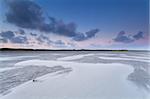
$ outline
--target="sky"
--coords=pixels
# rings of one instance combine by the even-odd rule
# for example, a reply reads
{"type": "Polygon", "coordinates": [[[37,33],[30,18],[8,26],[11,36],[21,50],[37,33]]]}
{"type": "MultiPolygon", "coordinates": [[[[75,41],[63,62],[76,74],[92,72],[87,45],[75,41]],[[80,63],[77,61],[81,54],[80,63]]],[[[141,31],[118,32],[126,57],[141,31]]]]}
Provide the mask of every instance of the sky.
{"type": "Polygon", "coordinates": [[[22,48],[45,49],[133,49],[138,50],[142,49],[146,50],[149,49],[149,37],[150,39],[149,32],[149,0],[0,0],[0,48],[22,48]]]}

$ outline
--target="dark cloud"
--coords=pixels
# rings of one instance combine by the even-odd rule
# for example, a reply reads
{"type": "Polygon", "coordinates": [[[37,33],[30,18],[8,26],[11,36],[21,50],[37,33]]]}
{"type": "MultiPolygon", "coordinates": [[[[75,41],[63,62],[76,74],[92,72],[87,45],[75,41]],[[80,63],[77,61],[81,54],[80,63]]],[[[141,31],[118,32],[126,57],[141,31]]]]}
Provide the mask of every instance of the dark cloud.
{"type": "Polygon", "coordinates": [[[44,40],[45,37],[42,35],[41,35],[36,39],[41,43],[45,42],[45,38],[44,40]]]}
{"type": "Polygon", "coordinates": [[[40,35],[37,39],[39,44],[45,43],[46,44],[51,45],[56,47],[60,47],[65,46],[65,44],[62,40],[58,40],[54,41],[50,40],[49,38],[44,35],[40,35]]]}
{"type": "Polygon", "coordinates": [[[14,24],[19,27],[30,29],[35,29],[46,32],[51,32],[62,35],[67,36],[73,36],[75,35],[76,25],[73,23],[66,24],[62,21],[58,21],[54,18],[49,16],[48,18],[49,18],[50,23],[46,23],[45,21],[45,17],[43,15],[42,8],[38,5],[32,1],[30,0],[7,0],[7,4],[9,8],[8,13],[6,13],[6,18],[8,22],[14,24]]]}
{"type": "Polygon", "coordinates": [[[74,38],[73,36],[73,40],[78,41],[82,41],[86,39],[86,36],[82,33],[78,33],[74,38]]]}
{"type": "Polygon", "coordinates": [[[25,31],[23,29],[19,29],[19,33],[22,35],[25,35],[25,31]]]}
{"type": "Polygon", "coordinates": [[[30,33],[31,36],[36,36],[38,35],[34,33],[30,33]]]}
{"type": "Polygon", "coordinates": [[[16,36],[15,35],[12,31],[4,31],[6,32],[1,32],[0,35],[0,43],[6,43],[11,39],[16,36]]]}
{"type": "Polygon", "coordinates": [[[116,42],[127,43],[131,43],[142,38],[144,38],[144,35],[143,37],[144,33],[143,32],[139,32],[136,34],[132,36],[133,35],[125,35],[127,34],[123,31],[121,31],[121,33],[120,31],[115,39],[112,39],[116,42]]]}
{"type": "Polygon", "coordinates": [[[1,32],[0,34],[1,38],[0,41],[3,43],[7,43],[8,41],[12,43],[27,43],[27,38],[24,36],[16,36],[14,32],[12,31],[4,31],[6,32],[1,32]]]}
{"type": "Polygon", "coordinates": [[[0,43],[7,43],[8,41],[8,40],[4,38],[0,38],[0,43]]]}
{"type": "Polygon", "coordinates": [[[44,43],[51,44],[52,42],[49,38],[41,34],[38,38],[37,36],[37,40],[40,42],[38,43],[44,43]]]}
{"type": "Polygon", "coordinates": [[[73,39],[76,41],[83,41],[91,38],[95,36],[97,32],[98,34],[99,30],[100,29],[94,29],[89,31],[84,34],[82,33],[78,33],[73,39]]]}
{"type": "Polygon", "coordinates": [[[18,36],[17,37],[13,37],[15,38],[10,39],[11,43],[21,43],[19,44],[25,43],[23,44],[28,43],[27,38],[26,37],[18,36]]]}
{"type": "Polygon", "coordinates": [[[73,38],[73,40],[80,41],[86,40],[95,36],[95,35],[98,31],[97,29],[89,31],[90,32],[83,33],[79,33],[75,30],[77,30],[77,26],[76,24],[72,22],[67,24],[65,23],[61,20],[57,20],[53,17],[49,16],[48,15],[47,20],[50,20],[46,22],[45,23],[46,17],[43,16],[43,13],[42,8],[33,1],[29,0],[6,0],[6,4],[8,5],[9,9],[7,13],[6,14],[6,18],[7,22],[8,22],[22,28],[29,29],[39,30],[44,32],[47,33],[53,33],[59,35],[65,36],[73,38]],[[80,38],[77,38],[78,37],[80,38]]]}
{"type": "Polygon", "coordinates": [[[77,27],[75,23],[72,23],[66,24],[62,21],[57,21],[59,22],[55,23],[55,27],[53,32],[55,32],[57,34],[66,36],[71,37],[75,36],[76,34],[76,27],[77,27]]]}
{"type": "Polygon", "coordinates": [[[117,36],[114,40],[116,42],[129,43],[133,42],[135,40],[133,39],[129,36],[124,35],[127,34],[123,31],[122,31],[120,32],[119,32],[117,36]]]}
{"type": "Polygon", "coordinates": [[[139,32],[132,37],[137,40],[144,38],[144,33],[140,31],[141,32],[139,32]]]}
{"type": "Polygon", "coordinates": [[[40,6],[39,6],[32,1],[30,0],[6,0],[6,2],[9,8],[8,13],[6,13],[6,18],[8,22],[16,25],[17,26],[24,28],[34,29],[38,29],[42,30],[46,25],[44,22],[44,17],[42,15],[43,13],[40,6]]]}
{"type": "Polygon", "coordinates": [[[14,37],[16,35],[11,31],[4,31],[6,32],[2,32],[1,31],[0,36],[6,39],[10,39],[14,37]]]}
{"type": "Polygon", "coordinates": [[[44,42],[44,40],[40,37],[38,37],[37,40],[39,43],[39,44],[44,42]]]}
{"type": "Polygon", "coordinates": [[[86,31],[86,35],[87,37],[85,38],[90,38],[94,37],[96,34],[97,33],[99,32],[99,29],[94,29],[92,30],[91,30],[87,32],[86,31]]]}

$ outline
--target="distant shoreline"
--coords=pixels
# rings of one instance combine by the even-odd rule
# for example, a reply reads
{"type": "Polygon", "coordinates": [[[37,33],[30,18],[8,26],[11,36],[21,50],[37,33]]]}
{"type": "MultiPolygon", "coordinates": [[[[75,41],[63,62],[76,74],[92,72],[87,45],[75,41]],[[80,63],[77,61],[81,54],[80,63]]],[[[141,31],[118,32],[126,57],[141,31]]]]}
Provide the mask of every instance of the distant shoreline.
{"type": "Polygon", "coordinates": [[[0,51],[106,51],[119,52],[127,52],[131,51],[129,52],[133,51],[140,52],[145,51],[150,52],[147,50],[114,50],[100,49],[20,49],[6,48],[1,48],[0,51]]]}

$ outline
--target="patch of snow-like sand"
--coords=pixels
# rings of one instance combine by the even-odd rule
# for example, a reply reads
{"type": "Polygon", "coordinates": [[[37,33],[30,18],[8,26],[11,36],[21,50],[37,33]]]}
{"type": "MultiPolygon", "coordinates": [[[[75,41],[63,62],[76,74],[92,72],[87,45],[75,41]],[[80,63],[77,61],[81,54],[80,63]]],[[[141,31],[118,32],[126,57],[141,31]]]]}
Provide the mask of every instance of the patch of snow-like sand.
{"type": "Polygon", "coordinates": [[[125,58],[131,58],[142,59],[149,60],[150,59],[149,56],[141,56],[131,55],[133,56],[126,54],[121,54],[115,53],[117,54],[105,53],[101,53],[99,54],[95,54],[97,55],[106,57],[111,55],[111,56],[115,55],[125,58]]]}
{"type": "Polygon", "coordinates": [[[11,57],[0,57],[0,62],[3,61],[14,60],[22,58],[27,58],[32,57],[30,58],[35,57],[37,56],[13,56],[11,57]]]}
{"type": "Polygon", "coordinates": [[[56,59],[59,60],[63,61],[66,60],[71,60],[78,59],[82,58],[86,56],[91,56],[95,54],[84,54],[82,55],[77,55],[69,56],[61,58],[56,59]]]}
{"type": "Polygon", "coordinates": [[[30,64],[39,66],[41,65],[48,66],[61,65],[65,67],[71,67],[73,71],[71,72],[67,75],[59,75],[49,74],[39,78],[37,79],[43,81],[41,82],[34,83],[30,81],[24,84],[13,89],[13,91],[9,94],[5,96],[1,97],[1,99],[150,99],[150,97],[140,89],[139,89],[127,80],[126,80],[128,75],[134,70],[131,66],[117,63],[109,64],[103,64],[97,63],[99,64],[85,63],[66,62],[60,61],[55,61],[35,60],[31,60],[29,61],[25,61],[15,64],[20,66],[23,65],[23,66],[32,65],[30,64]]]}
{"type": "Polygon", "coordinates": [[[146,57],[138,56],[127,56],[124,58],[132,58],[139,59],[150,60],[150,57],[146,57]]]}
{"type": "Polygon", "coordinates": [[[47,66],[25,66],[27,67],[15,68],[17,69],[8,70],[1,72],[0,73],[0,94],[7,95],[5,94],[9,94],[7,93],[11,91],[9,90],[20,85],[24,83],[37,78],[47,74],[50,73],[55,73],[60,74],[64,73],[68,72],[67,73],[72,71],[72,69],[70,68],[65,68],[61,66],[45,67],[47,66]]]}
{"type": "Polygon", "coordinates": [[[134,58],[136,59],[133,58],[127,57],[126,58],[124,57],[120,58],[122,57],[102,57],[102,56],[98,58],[102,59],[113,60],[125,60],[134,61],[138,61],[149,62],[149,60],[139,59],[134,58]]]}
{"type": "Polygon", "coordinates": [[[0,72],[13,69],[16,69],[16,67],[8,67],[4,68],[0,68],[0,72]]]}

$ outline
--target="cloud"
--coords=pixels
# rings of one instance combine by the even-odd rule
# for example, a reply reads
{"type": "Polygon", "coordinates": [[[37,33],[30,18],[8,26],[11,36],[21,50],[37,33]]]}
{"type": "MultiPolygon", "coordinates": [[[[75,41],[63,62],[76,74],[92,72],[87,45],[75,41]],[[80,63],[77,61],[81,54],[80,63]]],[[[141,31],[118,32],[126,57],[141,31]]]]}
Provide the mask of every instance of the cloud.
{"type": "Polygon", "coordinates": [[[7,43],[9,41],[7,39],[1,38],[0,39],[0,43],[7,43]]]}
{"type": "Polygon", "coordinates": [[[0,34],[1,38],[0,41],[2,41],[2,43],[7,43],[8,41],[12,43],[27,43],[27,38],[24,36],[16,36],[14,32],[12,31],[4,31],[6,32],[1,32],[0,34]]]}
{"type": "Polygon", "coordinates": [[[116,42],[129,43],[133,42],[135,40],[133,39],[129,36],[124,35],[127,34],[123,31],[122,31],[120,32],[119,32],[117,36],[114,40],[116,42]]]}
{"type": "Polygon", "coordinates": [[[46,23],[45,21],[45,17],[43,16],[43,12],[41,7],[34,2],[30,0],[7,0],[6,4],[8,5],[9,9],[7,13],[6,14],[6,18],[8,22],[14,24],[19,27],[29,29],[34,29],[39,30],[45,32],[51,32],[56,34],[65,35],[63,36],[68,36],[70,37],[75,35],[76,28],[76,24],[72,23],[66,24],[62,21],[58,21],[54,18],[49,16],[48,15],[49,23],[46,23]]]}
{"type": "Polygon", "coordinates": [[[59,40],[53,41],[49,39],[49,38],[44,35],[39,35],[37,38],[38,43],[41,44],[45,44],[56,47],[67,47],[65,43],[66,42],[61,41],[63,40],[59,40]]]}
{"type": "Polygon", "coordinates": [[[65,43],[63,41],[59,40],[58,40],[54,42],[56,45],[65,45],[65,43]]]}
{"type": "Polygon", "coordinates": [[[40,42],[38,43],[46,43],[50,44],[51,42],[51,40],[47,37],[41,34],[41,36],[40,34],[38,38],[37,36],[37,40],[40,42]]]}
{"type": "Polygon", "coordinates": [[[28,43],[27,38],[26,37],[18,36],[17,37],[13,37],[15,38],[10,39],[11,43],[21,43],[19,44],[25,43],[23,44],[28,43]]]}
{"type": "Polygon", "coordinates": [[[47,24],[44,23],[44,19],[45,20],[43,16],[42,15],[43,13],[41,7],[34,3],[33,1],[29,0],[6,0],[6,4],[8,5],[9,9],[7,13],[6,14],[6,18],[8,22],[16,25],[17,26],[24,28],[34,29],[38,29],[42,31],[43,29],[43,32],[45,28],[44,28],[47,24]]]}
{"type": "Polygon", "coordinates": [[[16,36],[15,35],[12,31],[4,31],[6,32],[1,32],[0,35],[0,43],[7,43],[9,39],[11,39],[16,36]]]}
{"type": "Polygon", "coordinates": [[[73,40],[78,41],[82,41],[86,39],[86,36],[82,33],[78,33],[74,38],[73,36],[73,40]]]}
{"type": "Polygon", "coordinates": [[[92,30],[91,30],[87,32],[86,31],[86,35],[87,37],[85,38],[89,38],[94,37],[96,34],[97,33],[99,32],[99,29],[94,29],[92,30]]]}
{"type": "Polygon", "coordinates": [[[4,31],[6,32],[2,32],[1,31],[0,36],[6,39],[10,39],[14,37],[16,35],[11,31],[4,31]]]}
{"type": "Polygon", "coordinates": [[[30,33],[31,36],[36,36],[38,35],[34,33],[30,33]]]}
{"type": "Polygon", "coordinates": [[[144,38],[144,33],[140,31],[141,32],[139,32],[132,37],[137,40],[144,38]]]}
{"type": "Polygon", "coordinates": [[[95,36],[97,32],[98,34],[99,30],[100,29],[95,29],[91,30],[85,33],[86,34],[81,33],[77,34],[73,39],[73,40],[78,41],[83,41],[91,38],[95,36]]]}
{"type": "Polygon", "coordinates": [[[19,29],[19,33],[22,35],[25,35],[25,31],[23,29],[19,29]]]}
{"type": "Polygon", "coordinates": [[[61,40],[57,40],[52,42],[51,41],[51,45],[55,47],[69,47],[65,44],[66,43],[61,40]]]}
{"type": "Polygon", "coordinates": [[[22,28],[29,29],[38,30],[47,33],[51,33],[55,34],[72,38],[73,40],[80,41],[86,40],[90,38],[94,37],[98,30],[96,29],[92,30],[88,32],[84,33],[77,32],[77,26],[76,24],[72,22],[67,24],[62,21],[64,20],[58,20],[53,17],[50,16],[44,17],[44,14],[42,8],[37,4],[33,1],[29,0],[6,0],[6,3],[8,7],[9,8],[7,13],[6,14],[6,21],[17,26],[22,28]]]}
{"type": "Polygon", "coordinates": [[[77,27],[75,23],[72,22],[72,23],[65,24],[63,21],[58,21],[54,24],[54,28],[53,32],[57,34],[66,36],[71,37],[75,36],[76,34],[76,27],[77,27]]]}
{"type": "Polygon", "coordinates": [[[44,43],[50,45],[57,46],[55,45],[60,46],[64,46],[65,44],[62,40],[58,40],[54,41],[51,40],[47,37],[43,35],[40,35],[37,39],[38,42],[40,43],[44,43]]]}
{"type": "Polygon", "coordinates": [[[123,31],[121,31],[121,33],[120,31],[115,39],[112,39],[116,42],[127,43],[131,43],[142,38],[144,38],[144,35],[143,37],[144,33],[143,32],[139,32],[136,34],[132,36],[133,35],[125,35],[127,34],[123,31]]]}
{"type": "MultiPolygon", "coordinates": [[[[18,33],[22,32],[26,33],[22,30],[20,30],[16,32],[10,31],[1,32],[0,35],[0,43],[8,43],[9,42],[15,44],[29,44],[28,38],[29,34],[28,36],[26,35],[19,35],[19,36],[14,33],[18,33]]],[[[57,47],[67,47],[63,41],[62,40],[58,40],[54,41],[50,40],[48,36],[47,38],[47,35],[42,35],[42,34],[37,37],[37,34],[35,37],[35,34],[30,34],[31,36],[37,40],[39,44],[44,44],[51,45],[57,47]]]]}

